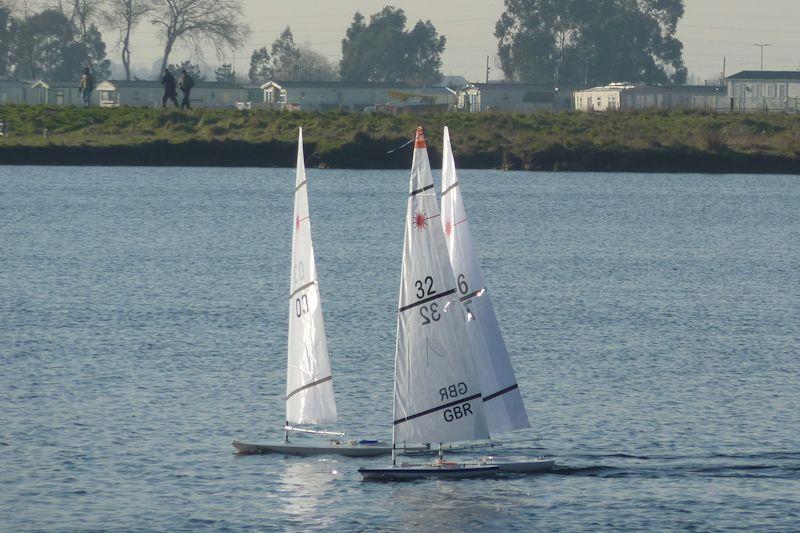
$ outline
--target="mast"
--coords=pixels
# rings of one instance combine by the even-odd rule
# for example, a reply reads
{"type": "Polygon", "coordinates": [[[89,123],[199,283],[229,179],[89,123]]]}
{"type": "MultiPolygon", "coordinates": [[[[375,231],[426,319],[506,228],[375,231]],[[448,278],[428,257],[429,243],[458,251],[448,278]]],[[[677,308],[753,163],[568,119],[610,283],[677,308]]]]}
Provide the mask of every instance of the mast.
{"type": "Polygon", "coordinates": [[[288,432],[292,429],[289,424],[317,424],[335,422],[337,417],[327,345],[311,233],[302,137],[302,127],[299,131],[292,231],[292,270],[289,303],[289,335],[288,341],[285,439],[288,440],[288,432]]]}
{"type": "Polygon", "coordinates": [[[446,247],[423,131],[420,126],[416,134],[407,208],[399,300],[394,389],[393,426],[393,449],[398,443],[447,442],[486,439],[488,434],[479,381],[466,331],[465,315],[457,294],[456,284],[446,247]]]}
{"type": "Polygon", "coordinates": [[[466,327],[477,366],[490,433],[498,433],[531,427],[509,356],[473,245],[468,219],[463,203],[448,130],[445,126],[443,137],[442,189],[441,198],[442,223],[460,300],[468,314],[466,327]]]}

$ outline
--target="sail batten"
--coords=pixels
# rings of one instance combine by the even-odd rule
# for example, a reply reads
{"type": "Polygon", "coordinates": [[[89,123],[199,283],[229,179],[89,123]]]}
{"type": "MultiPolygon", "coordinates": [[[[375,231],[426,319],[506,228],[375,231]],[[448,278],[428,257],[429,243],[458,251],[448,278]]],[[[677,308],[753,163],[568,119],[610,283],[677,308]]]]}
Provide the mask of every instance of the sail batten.
{"type": "Polygon", "coordinates": [[[312,241],[302,140],[302,128],[299,132],[293,223],[292,254],[292,271],[289,302],[289,326],[286,401],[286,420],[293,424],[317,424],[335,422],[337,417],[322,309],[312,241]]]}
{"type": "Polygon", "coordinates": [[[393,438],[396,443],[444,442],[484,439],[489,435],[484,413],[481,389],[466,332],[466,325],[442,230],[439,209],[423,134],[420,127],[417,132],[409,187],[398,311],[397,339],[395,367],[394,411],[393,438]]]}
{"type": "Polygon", "coordinates": [[[443,138],[442,189],[441,210],[445,237],[453,270],[456,277],[461,301],[467,312],[467,330],[478,370],[489,429],[493,434],[531,427],[529,420],[489,294],[486,289],[486,284],[475,254],[467,217],[464,207],[448,130],[445,126],[443,138]]]}

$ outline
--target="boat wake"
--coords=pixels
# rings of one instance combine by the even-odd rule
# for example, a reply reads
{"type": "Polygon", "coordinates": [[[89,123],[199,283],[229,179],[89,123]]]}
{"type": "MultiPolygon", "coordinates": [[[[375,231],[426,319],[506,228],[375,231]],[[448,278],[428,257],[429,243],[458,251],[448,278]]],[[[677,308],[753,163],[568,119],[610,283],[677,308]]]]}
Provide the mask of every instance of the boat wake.
{"type": "Polygon", "coordinates": [[[626,477],[654,478],[681,477],[761,478],[788,479],[800,479],[800,452],[767,452],[765,453],[682,455],[649,456],[618,453],[614,454],[594,455],[581,454],[561,458],[551,473],[557,475],[611,478],[626,477]],[[570,466],[570,462],[581,463],[587,461],[594,464],[570,466]]]}

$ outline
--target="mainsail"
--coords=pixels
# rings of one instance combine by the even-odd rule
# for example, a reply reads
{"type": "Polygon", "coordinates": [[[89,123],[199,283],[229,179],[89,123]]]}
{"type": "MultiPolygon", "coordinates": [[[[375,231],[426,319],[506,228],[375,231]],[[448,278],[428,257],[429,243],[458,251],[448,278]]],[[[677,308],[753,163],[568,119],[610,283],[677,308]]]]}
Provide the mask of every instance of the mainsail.
{"type": "Polygon", "coordinates": [[[337,415],[318,283],[311,234],[302,139],[302,129],[299,130],[292,244],[292,270],[289,309],[289,329],[287,375],[286,421],[295,424],[315,424],[335,422],[337,415]]]}
{"type": "Polygon", "coordinates": [[[442,223],[458,292],[467,314],[467,328],[483,393],[483,403],[490,432],[497,433],[530,427],[528,418],[509,357],[473,246],[467,217],[462,200],[448,130],[445,126],[444,133],[441,205],[442,223]]]}
{"type": "Polygon", "coordinates": [[[456,284],[447,252],[422,128],[417,128],[407,211],[399,302],[395,372],[393,440],[395,444],[424,442],[437,443],[489,438],[484,412],[481,390],[467,334],[463,307],[459,301],[456,284]]]}

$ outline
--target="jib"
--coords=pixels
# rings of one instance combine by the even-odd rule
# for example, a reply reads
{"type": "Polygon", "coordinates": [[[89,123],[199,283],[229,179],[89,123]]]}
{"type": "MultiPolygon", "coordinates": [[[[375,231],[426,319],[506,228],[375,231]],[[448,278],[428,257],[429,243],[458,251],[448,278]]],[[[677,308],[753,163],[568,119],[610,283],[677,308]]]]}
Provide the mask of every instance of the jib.
{"type": "Polygon", "coordinates": [[[458,384],[452,385],[448,387],[444,387],[439,390],[440,396],[442,401],[460,396],[466,394],[468,389],[467,385],[463,382],[459,382],[458,384]]]}
{"type": "Polygon", "coordinates": [[[472,415],[470,403],[466,402],[465,403],[455,406],[450,409],[446,409],[443,414],[445,421],[449,422],[460,419],[468,415],[472,415]]]}

